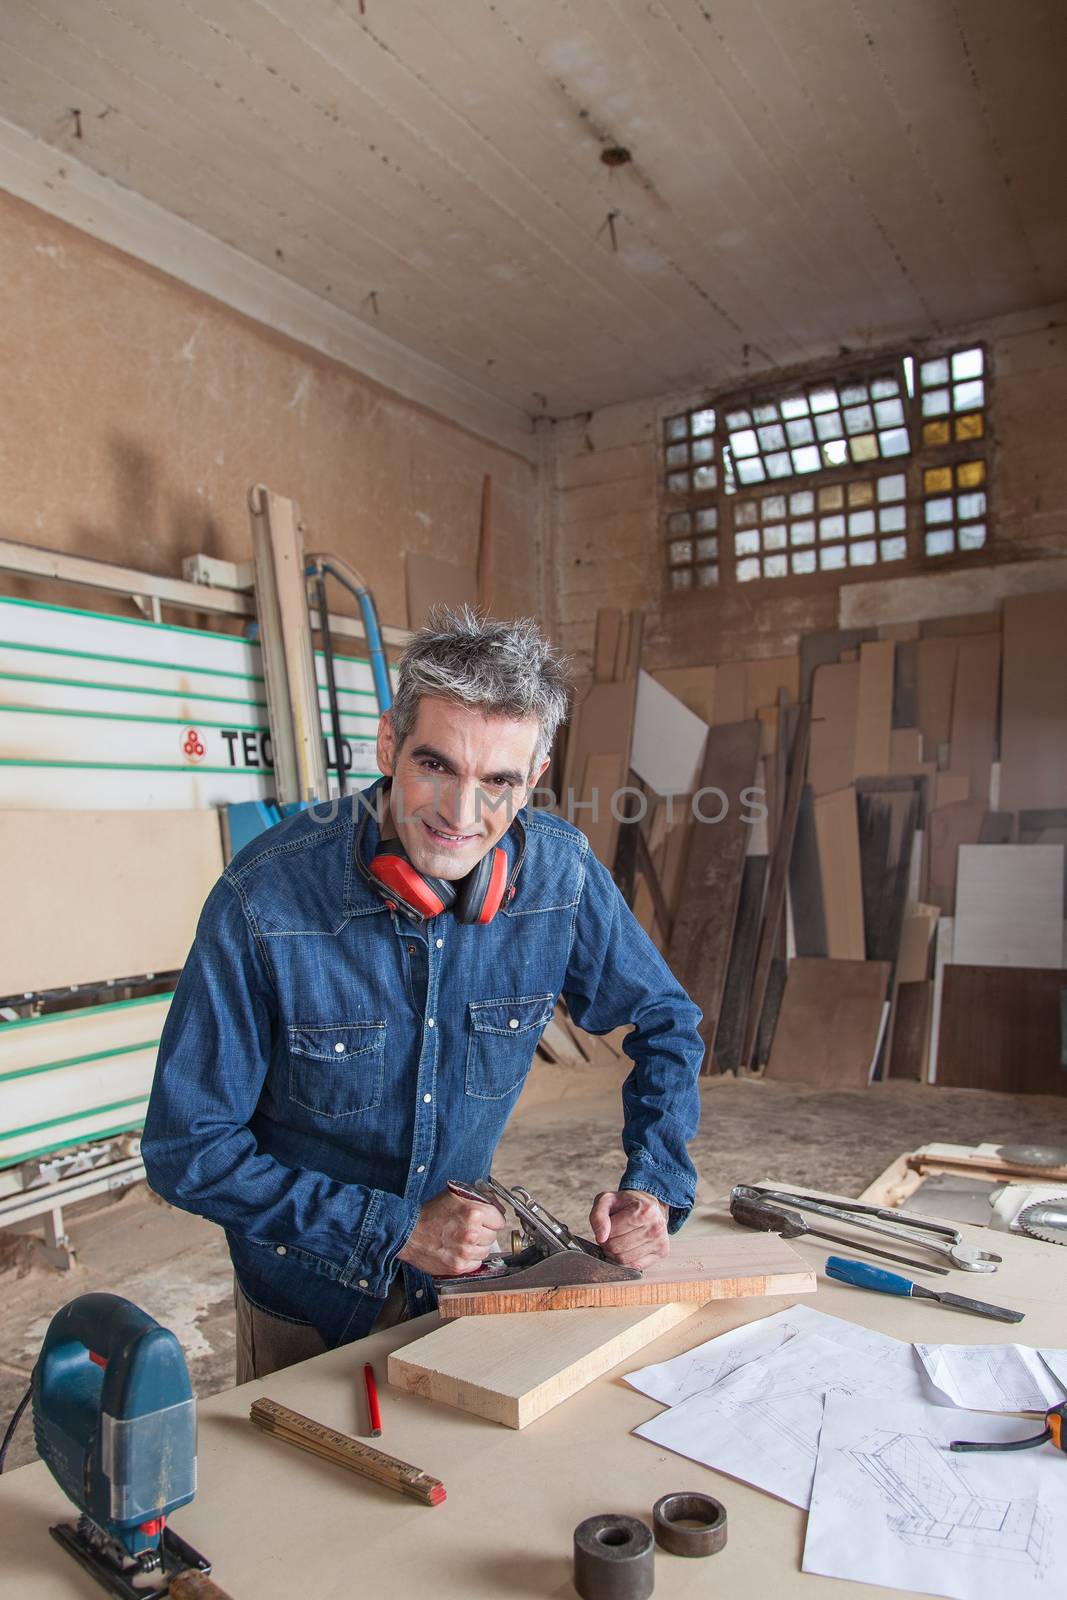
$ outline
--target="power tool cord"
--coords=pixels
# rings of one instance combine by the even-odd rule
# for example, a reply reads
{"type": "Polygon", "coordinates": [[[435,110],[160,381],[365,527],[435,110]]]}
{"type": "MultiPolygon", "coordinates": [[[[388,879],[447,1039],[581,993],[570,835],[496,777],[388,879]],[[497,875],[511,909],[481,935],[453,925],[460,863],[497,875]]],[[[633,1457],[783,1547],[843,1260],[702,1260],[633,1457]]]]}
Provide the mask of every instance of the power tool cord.
{"type": "Polygon", "coordinates": [[[7,1452],[23,1414],[31,1400],[32,1388],[27,1390],[17,1406],[5,1433],[3,1440],[0,1444],[0,1474],[4,1469],[7,1452]]]}

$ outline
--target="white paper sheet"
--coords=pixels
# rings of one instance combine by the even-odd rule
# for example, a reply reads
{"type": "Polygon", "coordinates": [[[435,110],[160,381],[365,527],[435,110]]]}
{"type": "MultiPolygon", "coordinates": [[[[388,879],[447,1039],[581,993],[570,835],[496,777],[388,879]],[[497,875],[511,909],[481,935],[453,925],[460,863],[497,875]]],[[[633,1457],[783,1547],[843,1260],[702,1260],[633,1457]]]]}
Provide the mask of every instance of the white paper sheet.
{"type": "Polygon", "coordinates": [[[866,1354],[874,1362],[889,1358],[910,1366],[912,1362],[911,1345],[801,1304],[723,1333],[668,1361],[646,1366],[626,1376],[627,1384],[666,1405],[674,1405],[714,1385],[739,1368],[775,1350],[799,1332],[810,1332],[866,1354]]]}
{"type": "MultiPolygon", "coordinates": [[[[798,1332],[777,1350],[734,1371],[711,1388],[700,1391],[634,1430],[639,1436],[750,1483],[803,1508],[809,1504],[825,1395],[830,1391],[920,1401],[929,1393],[925,1377],[909,1346],[901,1346],[901,1357],[891,1350],[879,1361],[858,1345],[852,1348],[808,1332],[798,1332]]],[[[871,1340],[883,1337],[854,1329],[871,1340]]]]}
{"type": "Polygon", "coordinates": [[[1067,1399],[1067,1391],[1054,1374],[1067,1370],[1067,1350],[1041,1351],[1017,1344],[999,1345],[938,1345],[918,1344],[914,1347],[932,1382],[954,1405],[984,1411],[1042,1411],[1067,1399]]]}
{"type": "Polygon", "coordinates": [[[1031,1421],[972,1415],[903,1402],[827,1396],[803,1560],[803,1571],[964,1600],[1002,1600],[1005,1594],[1039,1597],[1067,1593],[1067,1559],[1062,1532],[1067,1520],[1067,1477],[1062,1456],[1050,1446],[1011,1454],[955,1454],[946,1449],[951,1439],[1015,1440],[1032,1431],[1031,1421]]]}

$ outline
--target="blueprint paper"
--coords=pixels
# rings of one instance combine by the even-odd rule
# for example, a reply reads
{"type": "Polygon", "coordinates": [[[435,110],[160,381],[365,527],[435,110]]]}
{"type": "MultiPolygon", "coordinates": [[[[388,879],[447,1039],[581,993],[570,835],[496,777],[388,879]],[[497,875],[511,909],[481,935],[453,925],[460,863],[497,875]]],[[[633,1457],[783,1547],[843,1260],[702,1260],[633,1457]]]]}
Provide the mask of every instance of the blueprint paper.
{"type": "Polygon", "coordinates": [[[985,1411],[1042,1411],[1067,1399],[1067,1391],[1054,1375],[1067,1369],[1067,1350],[1040,1351],[1020,1345],[939,1345],[917,1344],[914,1348],[932,1383],[956,1406],[985,1411]]]}
{"type": "Polygon", "coordinates": [[[815,1334],[798,1332],[777,1350],[734,1371],[711,1388],[700,1391],[634,1430],[637,1435],[749,1483],[803,1508],[809,1504],[822,1420],[824,1395],[831,1391],[921,1402],[926,1394],[925,1379],[908,1346],[902,1346],[903,1359],[871,1360],[866,1350],[849,1348],[815,1334]]]}
{"type": "Polygon", "coordinates": [[[911,1345],[801,1304],[723,1333],[666,1362],[646,1366],[626,1376],[625,1381],[634,1388],[666,1405],[675,1405],[697,1393],[714,1386],[737,1369],[773,1351],[800,1332],[809,1332],[862,1352],[872,1361],[892,1360],[903,1365],[912,1366],[911,1345]]]}
{"type": "Polygon", "coordinates": [[[955,1438],[1004,1441],[1025,1437],[1033,1421],[969,1415],[908,1402],[827,1396],[802,1566],[803,1571],[962,1600],[994,1600],[1049,1597],[1067,1592],[1067,1551],[1063,1538],[1067,1506],[1067,1478],[1062,1457],[1050,1447],[1014,1454],[954,1454],[946,1447],[955,1438]]]}

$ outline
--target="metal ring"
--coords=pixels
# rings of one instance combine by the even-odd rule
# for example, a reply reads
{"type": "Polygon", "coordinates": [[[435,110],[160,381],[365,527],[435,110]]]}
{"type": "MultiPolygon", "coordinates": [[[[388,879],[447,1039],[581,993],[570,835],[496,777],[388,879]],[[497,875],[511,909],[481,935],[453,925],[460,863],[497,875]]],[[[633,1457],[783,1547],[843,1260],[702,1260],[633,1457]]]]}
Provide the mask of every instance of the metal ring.
{"type": "Polygon", "coordinates": [[[586,1519],[574,1529],[574,1587],[583,1600],[648,1600],[654,1588],[654,1542],[651,1529],[642,1520],[620,1514],[600,1514],[586,1519]]]}
{"type": "Polygon", "coordinates": [[[727,1513],[722,1503],[709,1495],[697,1492],[668,1494],[658,1499],[652,1511],[656,1540],[667,1552],[686,1557],[699,1557],[717,1553],[727,1543],[727,1513]]]}

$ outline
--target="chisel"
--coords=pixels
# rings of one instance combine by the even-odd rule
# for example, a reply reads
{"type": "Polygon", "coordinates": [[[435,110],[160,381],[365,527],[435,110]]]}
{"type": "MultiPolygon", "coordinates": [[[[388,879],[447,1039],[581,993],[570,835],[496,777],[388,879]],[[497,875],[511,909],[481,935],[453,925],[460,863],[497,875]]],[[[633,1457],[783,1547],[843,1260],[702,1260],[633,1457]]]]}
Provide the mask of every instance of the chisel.
{"type": "Polygon", "coordinates": [[[864,1263],[831,1255],[826,1262],[825,1270],[828,1277],[856,1286],[894,1295],[935,1300],[946,1306],[1004,1322],[1017,1323],[1024,1319],[1023,1313],[950,1293],[935,1291],[897,1274],[864,1263]]]}

